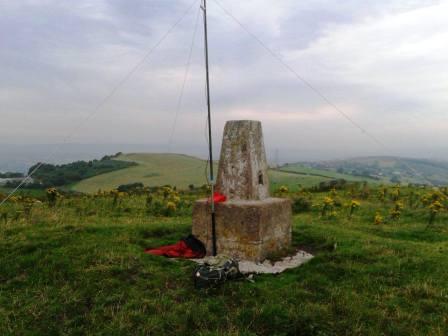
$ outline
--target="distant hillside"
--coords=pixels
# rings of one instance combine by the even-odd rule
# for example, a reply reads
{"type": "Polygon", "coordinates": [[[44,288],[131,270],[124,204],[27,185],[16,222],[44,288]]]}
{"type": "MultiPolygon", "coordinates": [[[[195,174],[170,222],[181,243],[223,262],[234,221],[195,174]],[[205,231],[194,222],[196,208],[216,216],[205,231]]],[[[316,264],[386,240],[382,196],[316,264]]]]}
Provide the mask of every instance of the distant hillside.
{"type": "Polygon", "coordinates": [[[156,154],[135,153],[131,154],[123,154],[117,157],[116,160],[137,163],[135,166],[89,178],[75,184],[72,188],[77,191],[91,193],[101,190],[110,190],[116,188],[120,185],[138,182],[148,186],[158,186],[167,184],[174,185],[181,189],[186,189],[191,184],[196,186],[200,186],[206,183],[206,161],[190,156],[178,154],[156,154]]]}
{"type": "MultiPolygon", "coordinates": [[[[316,162],[304,162],[286,165],[269,171],[271,188],[275,189],[282,185],[286,185],[292,190],[296,190],[299,186],[308,187],[316,185],[321,182],[336,179],[344,179],[348,181],[366,181],[370,183],[385,183],[396,182],[427,183],[426,178],[434,184],[443,185],[448,184],[448,163],[425,160],[407,159],[387,157],[369,157],[344,160],[340,160],[316,162]],[[415,171],[421,174],[424,178],[418,176],[415,171]]],[[[157,154],[136,153],[120,155],[113,160],[136,163],[134,166],[88,178],[72,185],[72,189],[82,192],[91,193],[101,190],[111,190],[121,185],[140,182],[148,186],[158,186],[168,184],[175,186],[180,189],[187,189],[190,184],[200,186],[206,183],[206,161],[195,157],[179,154],[157,154]]]]}
{"type": "MultiPolygon", "coordinates": [[[[190,184],[200,186],[206,183],[206,166],[207,162],[198,158],[180,154],[151,154],[124,154],[117,157],[116,160],[130,162],[134,162],[138,165],[135,166],[96,176],[81,181],[73,185],[72,189],[82,192],[91,193],[101,190],[110,190],[116,188],[120,185],[138,182],[140,182],[148,186],[158,186],[168,184],[173,185],[180,189],[187,189],[190,184]]],[[[323,181],[331,179],[331,177],[297,174],[293,172],[274,170],[270,170],[269,173],[271,185],[274,189],[282,185],[287,185],[291,190],[295,190],[300,186],[307,187],[315,185],[323,181]]]]}
{"type": "Polygon", "coordinates": [[[89,161],[100,158],[111,153],[122,152],[126,153],[139,152],[148,152],[155,151],[158,147],[145,144],[79,144],[75,143],[51,144],[9,144],[0,142],[0,172],[15,171],[26,173],[31,166],[38,162],[45,161],[45,163],[58,165],[70,163],[77,161],[89,161]]]}
{"type": "Polygon", "coordinates": [[[346,174],[335,171],[328,169],[323,168],[321,169],[312,167],[312,163],[297,163],[293,164],[286,164],[275,170],[279,171],[293,173],[298,175],[311,177],[315,177],[319,182],[323,180],[327,180],[342,179],[349,181],[365,181],[371,183],[380,183],[383,179],[374,178],[370,176],[357,176],[350,174],[346,174]]]}
{"type": "Polygon", "coordinates": [[[116,160],[112,159],[121,153],[119,153],[114,156],[104,156],[101,160],[83,161],[78,161],[66,164],[58,165],[37,163],[30,168],[28,174],[35,172],[33,175],[34,184],[45,187],[68,185],[91,177],[134,166],[136,165],[135,163],[116,160]]]}
{"type": "Polygon", "coordinates": [[[314,162],[303,162],[288,166],[298,166],[307,168],[314,171],[317,169],[327,173],[349,175],[361,178],[367,178],[374,179],[379,181],[397,183],[397,182],[423,184],[444,185],[448,185],[448,161],[441,161],[422,159],[416,159],[393,157],[378,157],[367,157],[342,160],[338,160],[314,162]]]}

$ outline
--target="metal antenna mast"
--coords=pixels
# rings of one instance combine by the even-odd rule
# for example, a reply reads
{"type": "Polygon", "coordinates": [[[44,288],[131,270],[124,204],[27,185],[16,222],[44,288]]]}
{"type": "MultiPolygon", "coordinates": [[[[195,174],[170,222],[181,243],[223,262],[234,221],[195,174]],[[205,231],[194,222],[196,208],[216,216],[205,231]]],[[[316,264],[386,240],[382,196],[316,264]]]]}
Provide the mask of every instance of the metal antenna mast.
{"type": "Polygon", "coordinates": [[[217,253],[216,240],[216,219],[215,215],[214,192],[214,176],[213,163],[212,142],[211,119],[210,87],[209,72],[208,40],[207,21],[207,0],[202,0],[202,4],[201,7],[203,11],[204,23],[205,56],[206,76],[207,105],[208,113],[208,126],[209,148],[209,157],[210,173],[211,195],[211,213],[212,235],[212,253],[215,257],[217,253]]]}

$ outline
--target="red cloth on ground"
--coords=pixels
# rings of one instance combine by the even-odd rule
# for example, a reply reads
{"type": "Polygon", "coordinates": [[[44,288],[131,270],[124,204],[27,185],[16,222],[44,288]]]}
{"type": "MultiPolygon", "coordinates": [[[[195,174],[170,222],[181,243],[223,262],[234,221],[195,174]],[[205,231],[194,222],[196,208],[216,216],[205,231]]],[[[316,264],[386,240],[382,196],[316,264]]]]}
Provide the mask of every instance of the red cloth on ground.
{"type": "MultiPolygon", "coordinates": [[[[214,192],[213,197],[214,204],[215,203],[221,203],[226,202],[227,198],[225,195],[221,194],[218,192],[214,192]]],[[[209,200],[210,202],[210,199],[209,200]]]]}
{"type": "Polygon", "coordinates": [[[145,253],[160,256],[179,258],[200,258],[204,257],[204,253],[193,250],[182,240],[177,243],[172,245],[163,246],[158,248],[145,250],[145,253]]]}

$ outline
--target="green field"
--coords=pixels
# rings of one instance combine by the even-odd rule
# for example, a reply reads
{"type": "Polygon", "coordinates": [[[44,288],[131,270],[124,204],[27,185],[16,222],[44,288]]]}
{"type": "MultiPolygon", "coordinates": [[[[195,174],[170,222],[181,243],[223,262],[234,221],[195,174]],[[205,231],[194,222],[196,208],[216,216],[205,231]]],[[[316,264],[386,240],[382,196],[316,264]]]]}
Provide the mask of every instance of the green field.
{"type": "MultiPolygon", "coordinates": [[[[431,190],[403,188],[398,195],[391,187],[387,195],[398,197],[404,206],[399,219],[391,220],[388,215],[396,202],[388,197],[379,202],[375,188],[366,194],[358,190],[305,194],[314,206],[294,216],[293,245],[312,252],[316,256],[309,263],[279,275],[255,276],[255,281],[233,281],[211,290],[195,290],[191,276],[196,264],[185,260],[174,260],[143,254],[145,248],[176,242],[191,231],[191,194],[182,195],[178,209],[168,217],[155,217],[143,195],[126,195],[116,203],[113,196],[77,196],[61,198],[53,208],[47,203],[36,203],[28,213],[24,212],[27,203],[8,202],[0,211],[0,324],[0,335],[274,335],[373,335],[423,335],[440,336],[448,334],[448,240],[447,189],[442,197],[444,208],[432,226],[428,228],[428,208],[422,202],[410,200],[435,196],[431,190]],[[322,206],[325,196],[340,200],[341,205],[323,216],[322,206]],[[351,200],[363,196],[361,204],[350,219],[348,215],[351,200]],[[383,223],[375,224],[374,219],[377,212],[385,218],[383,223]]],[[[287,194],[293,199],[304,194],[287,194]]]]}
{"type": "MultiPolygon", "coordinates": [[[[39,197],[41,197],[45,195],[45,191],[41,189],[22,189],[24,188],[20,189],[13,195],[20,196],[39,197]]],[[[8,195],[13,189],[10,188],[0,187],[0,194],[8,195]]]]}
{"type": "Polygon", "coordinates": [[[300,175],[309,176],[319,177],[322,179],[344,179],[348,181],[366,181],[370,183],[380,183],[381,181],[366,177],[355,176],[347,174],[338,173],[334,171],[321,169],[311,168],[305,166],[301,164],[288,164],[278,168],[282,171],[296,173],[300,175]]]}
{"type": "Polygon", "coordinates": [[[275,190],[279,187],[284,185],[288,187],[291,191],[295,191],[301,189],[298,187],[311,187],[316,185],[324,181],[330,180],[331,179],[317,176],[296,174],[283,171],[275,170],[269,170],[269,174],[271,186],[271,190],[275,190]]]}
{"type": "Polygon", "coordinates": [[[148,186],[159,186],[169,184],[175,186],[180,189],[187,189],[190,184],[200,186],[206,183],[206,161],[191,156],[176,154],[142,154],[128,154],[120,155],[116,160],[137,162],[137,166],[124,169],[100,175],[87,179],[75,184],[72,188],[76,191],[91,193],[101,190],[112,190],[120,185],[138,182],[140,182],[148,186]]]}
{"type": "MultiPolygon", "coordinates": [[[[72,190],[88,193],[93,193],[99,190],[112,190],[120,185],[138,182],[141,182],[147,186],[158,186],[169,184],[183,190],[187,189],[190,184],[200,186],[206,183],[206,168],[207,162],[198,158],[185,155],[175,154],[124,154],[118,157],[117,160],[137,162],[138,166],[123,169],[89,178],[77,183],[72,186],[72,190]]],[[[280,171],[270,170],[269,174],[271,185],[275,190],[278,186],[287,185],[292,190],[296,190],[298,186],[309,187],[331,178],[318,176],[297,174],[280,171]]]]}

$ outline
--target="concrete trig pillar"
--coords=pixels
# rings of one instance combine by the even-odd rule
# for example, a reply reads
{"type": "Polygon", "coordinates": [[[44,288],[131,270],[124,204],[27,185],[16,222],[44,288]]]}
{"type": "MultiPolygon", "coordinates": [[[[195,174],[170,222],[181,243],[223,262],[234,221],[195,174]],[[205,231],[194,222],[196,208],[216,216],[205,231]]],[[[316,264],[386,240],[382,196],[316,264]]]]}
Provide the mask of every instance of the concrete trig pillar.
{"type": "MultiPolygon", "coordinates": [[[[272,255],[277,255],[289,248],[291,241],[291,229],[292,219],[291,202],[287,199],[269,198],[269,185],[268,170],[262,132],[261,122],[244,120],[242,121],[230,121],[226,123],[223,138],[216,187],[217,191],[227,196],[227,202],[216,204],[216,218],[217,250],[218,254],[223,254],[239,259],[261,261],[272,255]]],[[[193,234],[205,244],[209,255],[212,245],[210,211],[210,203],[205,199],[196,202],[193,211],[193,234]]]]}
{"type": "Polygon", "coordinates": [[[257,121],[242,120],[240,121],[229,121],[226,123],[222,142],[221,154],[219,164],[216,190],[227,196],[229,200],[262,200],[269,197],[269,180],[267,172],[268,168],[265,151],[262,132],[261,122],[257,121]]]}

